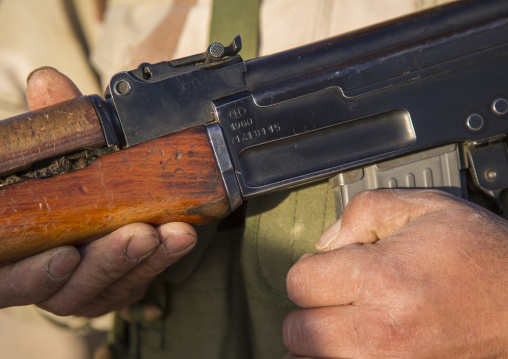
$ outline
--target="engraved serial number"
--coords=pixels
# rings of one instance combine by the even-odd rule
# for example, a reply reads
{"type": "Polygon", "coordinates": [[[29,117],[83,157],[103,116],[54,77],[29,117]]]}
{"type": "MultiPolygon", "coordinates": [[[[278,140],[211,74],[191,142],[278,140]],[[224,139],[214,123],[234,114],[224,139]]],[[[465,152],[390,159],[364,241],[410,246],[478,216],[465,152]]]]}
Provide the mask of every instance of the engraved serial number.
{"type": "Polygon", "coordinates": [[[232,144],[244,143],[249,141],[271,133],[279,132],[281,129],[280,125],[277,123],[268,126],[242,133],[232,137],[232,144]]]}
{"type": "Polygon", "coordinates": [[[253,123],[253,122],[252,118],[248,118],[240,121],[232,122],[230,125],[231,129],[234,131],[251,126],[253,123]]]}

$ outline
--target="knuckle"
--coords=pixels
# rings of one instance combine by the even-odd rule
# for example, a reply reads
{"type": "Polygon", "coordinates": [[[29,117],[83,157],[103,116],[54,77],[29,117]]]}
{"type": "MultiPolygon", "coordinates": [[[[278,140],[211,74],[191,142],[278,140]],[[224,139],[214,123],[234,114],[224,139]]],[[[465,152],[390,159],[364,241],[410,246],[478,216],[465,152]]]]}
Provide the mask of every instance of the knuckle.
{"type": "Polygon", "coordinates": [[[428,188],[430,189],[379,189],[367,190],[360,192],[353,197],[347,207],[351,207],[358,210],[371,206],[376,203],[382,203],[388,201],[408,201],[412,203],[418,203],[421,205],[433,205],[437,203],[441,206],[450,206],[459,205],[462,201],[461,199],[451,194],[438,189],[428,188]]]}
{"type": "Polygon", "coordinates": [[[102,248],[88,248],[87,256],[90,260],[84,263],[88,266],[87,274],[88,280],[82,285],[92,288],[106,286],[122,277],[137,264],[137,263],[126,258],[123,254],[123,248],[119,251],[113,251],[112,253],[104,252],[102,248]]]}
{"type": "Polygon", "coordinates": [[[293,265],[288,272],[286,279],[286,283],[288,294],[291,293],[300,286],[301,280],[301,272],[298,265],[293,265]]]}
{"type": "Polygon", "coordinates": [[[398,357],[404,353],[408,353],[411,348],[413,337],[413,325],[418,314],[416,311],[419,306],[421,301],[414,292],[407,290],[409,278],[404,273],[396,262],[387,260],[372,273],[370,285],[375,286],[376,290],[372,291],[370,299],[378,305],[378,313],[383,315],[373,315],[367,320],[363,329],[363,336],[367,344],[366,351],[371,352],[382,353],[391,357],[398,357]]]}
{"type": "Polygon", "coordinates": [[[347,205],[341,216],[342,224],[343,228],[348,228],[360,218],[369,217],[371,216],[368,214],[379,208],[381,204],[385,204],[393,198],[393,194],[387,190],[375,189],[377,190],[367,190],[357,193],[350,201],[347,205]]]}
{"type": "Polygon", "coordinates": [[[384,319],[372,319],[365,327],[365,334],[368,339],[364,341],[366,352],[383,353],[392,357],[397,357],[396,354],[406,352],[407,342],[407,336],[402,326],[393,320],[382,318],[384,319]]]}
{"type": "Polygon", "coordinates": [[[308,266],[305,260],[301,260],[295,264],[289,271],[286,278],[286,285],[287,293],[289,297],[294,303],[298,305],[302,305],[310,300],[312,296],[313,292],[314,274],[312,266],[308,266]]]}
{"type": "Polygon", "coordinates": [[[300,310],[297,310],[290,313],[285,319],[283,323],[282,334],[283,332],[283,340],[285,345],[290,351],[294,351],[296,352],[300,350],[298,343],[300,343],[301,336],[299,330],[302,327],[299,323],[299,316],[300,310]]]}
{"type": "Polygon", "coordinates": [[[438,189],[430,188],[428,189],[402,189],[393,191],[397,198],[415,205],[422,206],[429,208],[440,209],[449,207],[460,206],[463,200],[451,194],[438,189]]]}
{"type": "Polygon", "coordinates": [[[352,207],[355,208],[357,207],[362,208],[367,205],[371,204],[372,202],[376,202],[382,197],[386,195],[385,191],[381,190],[365,190],[356,194],[351,200],[348,205],[348,207],[352,207]]]}
{"type": "Polygon", "coordinates": [[[82,283],[81,287],[83,291],[90,292],[94,292],[101,288],[104,288],[116,281],[126,272],[125,268],[117,263],[113,263],[106,261],[105,262],[99,263],[87,273],[87,278],[86,282],[82,283]]]}
{"type": "Polygon", "coordinates": [[[300,273],[299,269],[294,266],[290,269],[290,270],[287,275],[286,281],[286,285],[287,293],[290,299],[295,303],[299,301],[300,294],[300,290],[302,287],[302,282],[300,273]]]}
{"type": "Polygon", "coordinates": [[[367,277],[368,279],[366,285],[371,288],[375,288],[374,295],[377,299],[383,299],[396,298],[399,294],[399,289],[404,288],[406,280],[405,272],[401,265],[395,260],[386,256],[373,261],[373,265],[368,266],[370,269],[367,277]]]}
{"type": "Polygon", "coordinates": [[[449,193],[436,189],[430,189],[425,191],[423,189],[421,192],[421,196],[427,204],[438,209],[448,208],[453,207],[463,207],[464,203],[463,200],[449,193]]]}
{"type": "MultiPolygon", "coordinates": [[[[143,263],[142,267],[143,271],[138,274],[139,280],[143,281],[152,280],[154,277],[162,272],[172,265],[173,263],[166,260],[158,260],[158,258],[149,258],[143,263]]],[[[139,281],[137,284],[139,285],[139,281]]],[[[166,251],[163,252],[167,253],[166,251]]]]}
{"type": "MultiPolygon", "coordinates": [[[[123,263],[117,263],[107,262],[102,264],[97,268],[96,279],[97,282],[102,282],[107,284],[115,281],[122,277],[126,272],[126,268],[122,265],[123,263]]],[[[125,260],[120,260],[122,262],[125,260]]]]}

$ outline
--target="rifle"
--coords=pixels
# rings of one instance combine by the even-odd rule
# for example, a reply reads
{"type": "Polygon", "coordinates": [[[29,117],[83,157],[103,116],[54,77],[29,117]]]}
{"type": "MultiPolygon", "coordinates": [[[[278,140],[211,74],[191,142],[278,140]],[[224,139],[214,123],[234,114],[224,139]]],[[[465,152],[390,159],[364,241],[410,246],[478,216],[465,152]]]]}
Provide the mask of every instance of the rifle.
{"type": "Polygon", "coordinates": [[[508,158],[505,140],[508,129],[508,4],[505,0],[464,0],[266,57],[244,62],[238,54],[242,45],[239,36],[227,47],[215,42],[202,54],[155,64],[142,63],[137,69],[114,75],[103,99],[95,94],[0,121],[0,174],[3,178],[0,190],[0,263],[5,264],[60,245],[80,245],[100,237],[130,222],[158,224],[176,220],[200,225],[225,217],[247,198],[332,176],[336,189],[339,214],[354,193],[369,188],[393,187],[438,188],[466,197],[468,185],[482,192],[499,211],[501,190],[508,187],[508,158]]]}

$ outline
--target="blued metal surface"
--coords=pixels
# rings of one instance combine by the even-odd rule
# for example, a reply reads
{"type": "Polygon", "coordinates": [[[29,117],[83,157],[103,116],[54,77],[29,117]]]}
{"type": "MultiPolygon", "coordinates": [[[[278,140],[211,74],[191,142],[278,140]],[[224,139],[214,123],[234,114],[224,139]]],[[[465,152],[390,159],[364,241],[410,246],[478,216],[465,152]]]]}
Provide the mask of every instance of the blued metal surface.
{"type": "MultiPolygon", "coordinates": [[[[298,78],[304,78],[310,74],[328,70],[334,65],[353,65],[353,68],[358,69],[354,64],[363,59],[367,59],[395,52],[416,44],[423,46],[431,39],[444,35],[462,31],[474,25],[490,23],[495,20],[508,16],[508,2],[504,0],[461,0],[450,4],[355,31],[267,57],[252,60],[247,62],[248,71],[246,77],[249,88],[252,91],[283,83],[298,78]]],[[[412,53],[416,62],[386,63],[384,65],[393,67],[396,74],[410,71],[420,64],[426,58],[431,62],[449,52],[445,50],[443,54],[436,52],[412,53]]],[[[357,74],[352,73],[350,79],[354,83],[342,87],[346,90],[350,87],[358,87],[371,82],[373,76],[383,76],[384,71],[380,71],[376,74],[375,69],[367,74],[361,72],[357,74]]],[[[491,38],[497,36],[505,37],[506,32],[497,34],[491,33],[485,42],[485,46],[490,46],[491,38]]],[[[477,45],[466,40],[461,46],[473,48],[477,45]]],[[[455,53],[456,48],[447,54],[455,53]]]]}
{"type": "Polygon", "coordinates": [[[152,65],[143,63],[138,70],[116,74],[112,79],[109,93],[121,123],[121,130],[126,146],[130,146],[188,128],[199,125],[203,125],[214,120],[214,115],[211,101],[246,90],[244,78],[245,64],[238,58],[231,58],[217,65],[192,65],[180,67],[174,67],[170,61],[152,65]],[[121,88],[131,87],[125,94],[117,90],[117,84],[125,84],[121,88]],[[150,76],[146,76],[149,70],[150,76]]]}
{"type": "Polygon", "coordinates": [[[474,180],[479,188],[486,192],[493,192],[500,191],[508,187],[508,155],[507,148],[505,143],[500,142],[488,146],[472,147],[469,150],[468,157],[474,180]]]}
{"type": "Polygon", "coordinates": [[[508,100],[507,100],[503,98],[497,98],[499,99],[495,99],[492,104],[492,110],[495,114],[500,115],[504,115],[508,113],[508,100]]]}
{"type": "Polygon", "coordinates": [[[491,110],[495,98],[508,98],[508,70],[508,2],[495,0],[463,2],[348,35],[335,38],[283,53],[247,62],[246,82],[250,91],[214,102],[235,167],[243,196],[247,197],[400,156],[455,142],[485,143],[508,132],[508,116],[491,110]],[[382,115],[391,126],[379,125],[360,130],[368,120],[382,115]],[[468,121],[481,117],[482,123],[468,121]],[[407,120],[399,121],[401,112],[407,120]],[[330,129],[342,127],[339,132],[330,129]]]}
{"type": "Polygon", "coordinates": [[[451,4],[281,53],[245,62],[237,56],[206,65],[206,53],[155,65],[143,64],[136,70],[118,74],[112,79],[110,95],[121,122],[122,134],[127,146],[193,126],[219,122],[242,195],[246,197],[305,182],[397,157],[452,143],[465,142],[479,144],[497,141],[508,132],[508,115],[499,99],[508,99],[508,70],[508,2],[504,0],[463,0],[451,4]]]}
{"type": "Polygon", "coordinates": [[[217,104],[217,115],[220,120],[240,183],[244,197],[278,187],[296,183],[301,175],[308,181],[308,175],[315,176],[350,163],[360,162],[365,159],[392,153],[399,153],[414,144],[416,138],[409,114],[404,110],[395,110],[361,118],[351,117],[348,113],[347,104],[340,100],[342,96],[337,89],[330,89],[270,107],[257,107],[251,96],[247,95],[221,105],[217,104]]]}

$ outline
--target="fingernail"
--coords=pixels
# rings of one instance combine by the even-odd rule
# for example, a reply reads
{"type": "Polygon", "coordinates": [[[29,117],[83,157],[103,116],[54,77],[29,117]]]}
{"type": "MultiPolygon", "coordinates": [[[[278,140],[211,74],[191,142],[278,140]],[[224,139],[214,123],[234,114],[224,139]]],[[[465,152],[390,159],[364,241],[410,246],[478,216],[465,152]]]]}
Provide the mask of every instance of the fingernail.
{"type": "Polygon", "coordinates": [[[147,255],[151,254],[158,247],[160,243],[159,238],[153,235],[149,234],[143,234],[139,235],[136,235],[131,238],[126,248],[125,256],[132,260],[138,260],[147,255]]]}
{"type": "Polygon", "coordinates": [[[29,81],[32,76],[41,71],[46,70],[56,70],[52,67],[48,66],[44,66],[37,68],[30,72],[27,77],[26,80],[27,85],[29,81]]]}
{"type": "Polygon", "coordinates": [[[341,221],[340,219],[336,222],[325,231],[317,242],[315,246],[318,251],[325,251],[331,249],[332,249],[333,245],[332,245],[335,240],[337,238],[340,231],[341,225],[341,221]]]}
{"type": "Polygon", "coordinates": [[[49,275],[56,279],[62,279],[71,274],[74,270],[80,261],[80,257],[79,252],[73,249],[63,249],[56,253],[53,257],[49,262],[47,271],[49,275]]]}
{"type": "Polygon", "coordinates": [[[194,246],[197,240],[195,237],[187,233],[174,233],[167,238],[165,242],[166,250],[172,255],[177,255],[187,250],[191,247],[194,246]]]}

